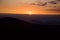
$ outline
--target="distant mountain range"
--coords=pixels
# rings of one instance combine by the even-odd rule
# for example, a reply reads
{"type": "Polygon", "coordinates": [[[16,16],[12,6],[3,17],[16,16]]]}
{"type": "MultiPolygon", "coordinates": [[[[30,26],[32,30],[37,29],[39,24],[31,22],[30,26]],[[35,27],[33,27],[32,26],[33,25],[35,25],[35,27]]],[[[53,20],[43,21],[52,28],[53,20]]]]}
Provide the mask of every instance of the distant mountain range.
{"type": "Polygon", "coordinates": [[[31,24],[40,24],[43,25],[46,24],[46,25],[60,25],[60,15],[31,15],[30,17],[29,15],[23,15],[23,14],[22,15],[13,15],[13,14],[10,14],[10,15],[6,14],[5,15],[0,15],[0,19],[2,18],[2,20],[0,20],[1,21],[4,22],[5,21],[5,19],[8,19],[6,21],[8,21],[8,20],[12,22],[14,22],[14,21],[19,21],[19,25],[21,23],[23,24],[24,23],[28,22],[28,25],[30,22],[31,24]],[[9,17],[12,17],[12,18],[9,18],[9,17]],[[14,19],[14,18],[17,18],[17,19],[14,19]],[[21,22],[20,22],[21,19],[21,22]],[[17,19],[19,19],[17,20],[17,19]],[[7,18],[6,17],[7,17],[7,18]],[[3,20],[4,20],[4,21],[3,20]],[[12,20],[12,21],[11,20],[12,20]]]}
{"type": "Polygon", "coordinates": [[[60,16],[59,15],[56,15],[54,16],[54,15],[50,16],[49,15],[47,16],[47,15],[37,15],[37,16],[36,15],[33,15],[33,16],[28,16],[28,15],[0,15],[0,33],[2,31],[2,32],[6,32],[7,31],[7,32],[20,32],[20,31],[24,31],[24,32],[27,31],[27,32],[30,32],[31,31],[31,32],[35,32],[35,31],[60,31],[60,16]],[[24,20],[21,20],[24,19],[24,20]],[[37,16],[39,16],[37,17],[37,16]],[[9,17],[8,17],[9,16],[9,17]],[[15,18],[14,18],[15,17],[15,18]],[[22,19],[21,18],[22,18],[22,19]]]}

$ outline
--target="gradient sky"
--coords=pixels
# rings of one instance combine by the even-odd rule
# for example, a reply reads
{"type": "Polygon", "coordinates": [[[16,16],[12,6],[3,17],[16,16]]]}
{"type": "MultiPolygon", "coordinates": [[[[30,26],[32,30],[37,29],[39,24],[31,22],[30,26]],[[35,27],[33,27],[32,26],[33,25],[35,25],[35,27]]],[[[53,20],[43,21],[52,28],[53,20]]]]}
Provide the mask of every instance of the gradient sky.
{"type": "Polygon", "coordinates": [[[46,6],[40,6],[34,5],[30,5],[30,3],[37,3],[39,1],[43,3],[45,2],[52,1],[57,1],[55,0],[0,0],[0,13],[14,13],[25,14],[29,14],[27,13],[32,12],[32,14],[60,14],[60,4],[59,6],[60,2],[56,2],[59,4],[52,5],[54,4],[49,4],[46,6]],[[52,8],[54,7],[52,6],[58,6],[56,8],[52,8]],[[51,5],[52,7],[50,7],[51,5]]]}

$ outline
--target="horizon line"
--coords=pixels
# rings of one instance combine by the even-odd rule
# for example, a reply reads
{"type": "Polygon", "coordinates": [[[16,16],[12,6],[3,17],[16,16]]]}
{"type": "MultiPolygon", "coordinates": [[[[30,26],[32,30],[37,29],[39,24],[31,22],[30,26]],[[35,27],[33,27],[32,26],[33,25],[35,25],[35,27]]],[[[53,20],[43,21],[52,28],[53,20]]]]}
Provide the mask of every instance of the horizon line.
{"type": "MultiPolygon", "coordinates": [[[[16,13],[0,13],[1,14],[6,14],[15,15],[13,14],[20,15],[31,15],[29,14],[22,13],[24,14],[16,13]]],[[[31,14],[32,15],[60,15],[59,13],[57,14],[55,13],[51,14],[53,13],[49,14],[51,13],[47,14],[48,13],[44,14],[46,13],[42,14],[31,14]]]]}

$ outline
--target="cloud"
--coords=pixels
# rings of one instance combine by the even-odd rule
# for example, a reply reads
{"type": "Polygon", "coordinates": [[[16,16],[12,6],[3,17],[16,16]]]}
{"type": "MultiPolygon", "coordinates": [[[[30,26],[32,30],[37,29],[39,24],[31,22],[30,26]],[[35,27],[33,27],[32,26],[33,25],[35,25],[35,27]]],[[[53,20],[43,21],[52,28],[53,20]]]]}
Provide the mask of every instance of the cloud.
{"type": "Polygon", "coordinates": [[[60,14],[60,9],[46,9],[46,11],[51,11],[49,12],[60,14]]]}
{"type": "Polygon", "coordinates": [[[45,3],[38,1],[40,2],[30,3],[30,5],[34,5],[40,7],[41,8],[42,6],[44,10],[45,7],[45,10],[49,11],[56,12],[60,13],[60,6],[59,5],[60,3],[57,2],[60,2],[60,0],[54,0],[56,1],[51,1],[43,2],[45,3]]]}
{"type": "Polygon", "coordinates": [[[59,1],[60,1],[60,0],[56,0],[59,1]]]}
{"type": "Polygon", "coordinates": [[[30,5],[34,5],[41,6],[46,6],[47,4],[47,2],[43,3],[41,2],[37,2],[39,3],[30,3],[30,5]]]}
{"type": "Polygon", "coordinates": [[[57,4],[58,3],[54,1],[51,1],[47,3],[53,4],[57,4]]]}
{"type": "Polygon", "coordinates": [[[50,7],[48,6],[52,7],[53,5],[53,8],[60,8],[59,4],[60,4],[59,2],[60,0],[56,1],[57,0],[53,1],[47,1],[43,3],[44,2],[38,1],[34,3],[30,3],[30,5],[42,6],[46,7],[46,6],[50,7]]]}

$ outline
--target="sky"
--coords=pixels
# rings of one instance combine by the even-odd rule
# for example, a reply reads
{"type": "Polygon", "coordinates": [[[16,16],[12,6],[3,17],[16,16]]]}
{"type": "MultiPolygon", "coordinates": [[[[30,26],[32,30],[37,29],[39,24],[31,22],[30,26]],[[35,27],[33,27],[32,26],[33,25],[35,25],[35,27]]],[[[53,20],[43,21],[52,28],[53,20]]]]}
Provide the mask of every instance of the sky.
{"type": "Polygon", "coordinates": [[[14,13],[15,14],[16,13],[16,14],[27,14],[30,13],[30,14],[60,14],[60,5],[59,5],[60,4],[60,1],[57,1],[57,0],[0,0],[0,13],[14,13]],[[49,3],[50,1],[53,1],[56,2],[57,4],[52,4],[52,3],[49,3]],[[42,6],[44,3],[46,3],[46,5],[42,6]],[[34,4],[34,5],[31,5],[31,4],[34,4]],[[40,3],[39,3],[40,2],[40,3]],[[38,5],[39,4],[39,5],[38,5]]]}

